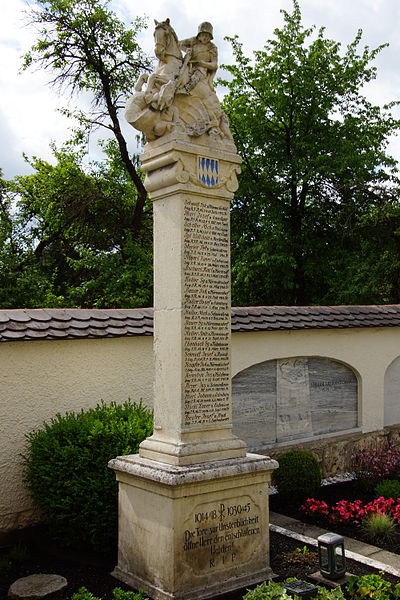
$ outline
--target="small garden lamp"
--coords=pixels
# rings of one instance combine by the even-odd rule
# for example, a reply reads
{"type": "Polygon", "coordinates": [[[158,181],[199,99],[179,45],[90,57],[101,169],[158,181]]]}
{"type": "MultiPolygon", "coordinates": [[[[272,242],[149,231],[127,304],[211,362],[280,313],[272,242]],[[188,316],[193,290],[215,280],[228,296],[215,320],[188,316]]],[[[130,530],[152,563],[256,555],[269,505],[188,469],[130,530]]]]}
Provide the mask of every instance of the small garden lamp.
{"type": "Polygon", "coordinates": [[[342,578],[345,574],[345,562],[344,539],[342,536],[332,533],[327,533],[318,537],[319,566],[321,574],[328,579],[335,580],[342,578]]]}

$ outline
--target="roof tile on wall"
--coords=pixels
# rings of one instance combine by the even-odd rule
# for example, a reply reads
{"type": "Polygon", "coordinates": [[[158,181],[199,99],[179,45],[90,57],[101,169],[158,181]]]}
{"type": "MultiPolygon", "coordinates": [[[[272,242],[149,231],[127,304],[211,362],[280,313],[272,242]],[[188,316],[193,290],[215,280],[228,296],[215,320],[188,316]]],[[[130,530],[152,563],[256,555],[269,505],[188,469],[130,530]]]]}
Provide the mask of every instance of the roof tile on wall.
{"type": "MultiPolygon", "coordinates": [[[[46,340],[59,339],[73,339],[136,336],[147,336],[153,334],[153,308],[148,308],[134,309],[27,309],[0,310],[0,341],[46,340]]],[[[314,306],[292,307],[279,306],[239,307],[232,308],[232,332],[248,332],[305,329],[325,329],[377,327],[392,327],[400,325],[400,305],[374,305],[370,306],[314,306]]]]}

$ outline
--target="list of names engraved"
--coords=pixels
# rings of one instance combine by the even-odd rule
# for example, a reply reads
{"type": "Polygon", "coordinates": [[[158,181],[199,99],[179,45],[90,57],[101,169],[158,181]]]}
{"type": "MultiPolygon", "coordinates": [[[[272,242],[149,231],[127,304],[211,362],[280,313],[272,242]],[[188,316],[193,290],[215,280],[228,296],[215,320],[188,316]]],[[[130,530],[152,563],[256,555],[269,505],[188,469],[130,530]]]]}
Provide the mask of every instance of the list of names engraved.
{"type": "Polygon", "coordinates": [[[185,373],[184,388],[185,408],[185,427],[230,422],[230,372],[229,349],[230,327],[230,274],[229,251],[229,205],[216,205],[186,199],[184,207],[184,350],[185,373]]]}

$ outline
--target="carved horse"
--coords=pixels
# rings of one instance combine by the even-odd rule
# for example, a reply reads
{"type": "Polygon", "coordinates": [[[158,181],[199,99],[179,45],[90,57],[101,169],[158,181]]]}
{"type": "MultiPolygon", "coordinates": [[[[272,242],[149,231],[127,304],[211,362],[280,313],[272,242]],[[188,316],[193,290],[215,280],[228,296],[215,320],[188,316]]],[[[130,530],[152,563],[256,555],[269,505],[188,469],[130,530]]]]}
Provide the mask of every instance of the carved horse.
{"type": "Polygon", "coordinates": [[[170,20],[166,19],[165,21],[159,22],[155,20],[156,27],[154,32],[155,46],[155,53],[158,60],[158,64],[156,69],[149,79],[147,91],[151,92],[155,89],[159,90],[158,101],[158,109],[161,110],[172,104],[183,62],[182,52],[179,47],[179,42],[176,33],[170,24],[170,20]]]}
{"type": "Polygon", "coordinates": [[[170,20],[166,18],[166,21],[159,22],[155,20],[156,27],[154,32],[155,46],[155,53],[159,61],[154,74],[150,76],[148,90],[152,91],[154,87],[160,87],[160,109],[170,105],[174,99],[177,101],[182,109],[190,104],[197,104],[195,98],[208,105],[213,111],[220,106],[215,93],[207,81],[199,81],[190,94],[191,98],[182,98],[179,94],[175,96],[176,91],[186,83],[189,78],[189,70],[190,50],[183,60],[178,38],[174,30],[170,24],[170,20]],[[213,94],[215,97],[215,106],[211,106],[212,99],[213,94]]]}
{"type": "Polygon", "coordinates": [[[183,57],[178,38],[168,19],[160,22],[155,20],[155,29],[154,33],[155,45],[155,54],[159,61],[155,71],[149,78],[147,88],[144,96],[149,107],[141,114],[152,120],[156,119],[164,121],[165,117],[170,123],[166,129],[170,129],[173,123],[185,125],[187,132],[191,135],[199,135],[213,129],[223,136],[231,137],[225,116],[222,111],[215,91],[208,82],[200,80],[187,96],[179,93],[179,89],[185,85],[190,75],[189,71],[190,51],[183,57]],[[180,114],[166,117],[169,107],[180,114]],[[146,114],[153,110],[153,116],[146,114]]]}

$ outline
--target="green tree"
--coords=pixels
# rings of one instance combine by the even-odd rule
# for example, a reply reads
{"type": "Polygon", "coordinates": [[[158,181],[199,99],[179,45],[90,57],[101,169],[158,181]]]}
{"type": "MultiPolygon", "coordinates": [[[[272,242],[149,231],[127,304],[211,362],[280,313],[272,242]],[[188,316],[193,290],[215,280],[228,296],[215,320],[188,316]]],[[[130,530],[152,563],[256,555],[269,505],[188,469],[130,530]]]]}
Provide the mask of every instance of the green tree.
{"type": "Polygon", "coordinates": [[[125,101],[140,73],[150,68],[149,58],[143,53],[137,41],[137,35],[145,26],[144,19],[136,18],[128,30],[109,8],[109,0],[38,0],[28,11],[29,22],[39,31],[37,41],[24,58],[23,69],[34,67],[47,70],[51,75],[51,84],[62,91],[91,100],[90,110],[63,110],[65,114],[75,120],[74,138],[61,149],[53,145],[55,165],[35,157],[28,160],[34,171],[33,175],[15,178],[13,182],[4,182],[1,207],[0,254],[1,278],[0,304],[3,308],[50,306],[111,307],[151,305],[151,209],[135,156],[130,156],[120,120],[125,101]],[[80,149],[94,128],[104,128],[108,138],[103,144],[106,159],[96,164],[87,162],[88,158],[80,149]]]}
{"type": "MultiPolygon", "coordinates": [[[[233,302],[239,304],[300,304],[335,303],[347,296],[349,302],[368,301],[367,289],[376,301],[388,301],[396,285],[375,281],[371,292],[371,273],[366,259],[361,267],[357,258],[362,253],[377,259],[377,234],[369,244],[367,236],[379,211],[381,230],[385,230],[388,221],[381,208],[389,194],[392,198],[390,213],[396,212],[398,184],[396,162],[387,152],[388,137],[399,129],[399,122],[391,114],[392,104],[380,108],[371,104],[362,93],[362,86],[375,78],[376,70],[371,63],[384,46],[360,49],[361,30],[343,53],[340,44],[325,37],[323,28],[316,32],[314,28],[305,29],[302,25],[299,2],[293,0],[293,13],[283,11],[284,23],[262,50],[254,52],[254,61],[245,56],[238,38],[230,38],[236,62],[225,67],[232,77],[222,82],[229,89],[223,102],[243,164],[239,190],[236,194],[232,211],[232,250],[233,302]],[[353,284],[356,271],[360,294],[353,284]]],[[[397,219],[391,235],[385,234],[388,254],[399,241],[397,219]]],[[[400,265],[398,253],[385,263],[389,278],[400,265]]]]}
{"type": "Polygon", "coordinates": [[[132,231],[135,238],[140,236],[145,215],[147,195],[140,175],[128,151],[127,143],[122,131],[120,120],[120,109],[124,106],[126,96],[130,94],[134,83],[143,70],[149,69],[150,59],[142,52],[136,39],[137,35],[145,25],[144,19],[136,18],[129,31],[108,7],[110,0],[37,0],[34,7],[30,9],[29,18],[30,23],[40,29],[38,41],[24,57],[23,69],[33,66],[44,69],[52,73],[51,85],[64,89],[69,89],[71,93],[83,92],[92,99],[91,112],[64,110],[66,114],[77,118],[80,126],[77,136],[82,137],[83,131],[90,132],[93,127],[105,127],[115,138],[122,163],[137,192],[136,202],[133,208],[132,231]]]}
{"type": "Polygon", "coordinates": [[[11,183],[2,179],[0,170],[0,306],[3,308],[30,307],[32,297],[42,306],[49,305],[48,299],[49,283],[40,271],[32,258],[33,254],[30,249],[28,240],[29,234],[20,222],[15,209],[16,198],[11,183]]]}
{"type": "Polygon", "coordinates": [[[116,142],[110,141],[104,144],[105,160],[100,163],[84,163],[85,153],[66,147],[61,149],[53,148],[56,165],[37,158],[28,160],[35,172],[31,175],[17,177],[11,182],[4,182],[6,190],[2,205],[4,215],[0,241],[0,307],[5,308],[38,307],[44,306],[61,307],[133,307],[152,304],[152,262],[151,225],[148,219],[144,219],[139,243],[133,232],[134,209],[137,196],[137,191],[121,162],[116,142]]]}
{"type": "Polygon", "coordinates": [[[341,237],[338,230],[338,244],[331,251],[329,257],[327,284],[328,290],[328,301],[344,304],[398,303],[400,298],[400,209],[398,185],[379,187],[370,191],[368,208],[355,216],[349,226],[344,225],[344,233],[341,237]]]}

